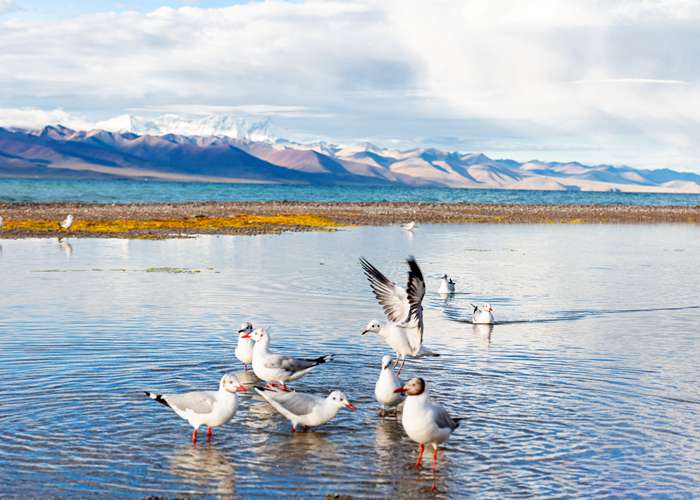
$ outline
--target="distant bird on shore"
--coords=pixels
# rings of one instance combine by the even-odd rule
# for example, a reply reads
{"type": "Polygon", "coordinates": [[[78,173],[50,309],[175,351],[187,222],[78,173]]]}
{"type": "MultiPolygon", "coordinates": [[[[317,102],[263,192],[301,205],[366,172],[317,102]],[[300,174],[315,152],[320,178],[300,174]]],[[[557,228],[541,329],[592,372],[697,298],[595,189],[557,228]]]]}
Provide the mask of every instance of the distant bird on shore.
{"type": "Polygon", "coordinates": [[[66,217],[63,221],[59,223],[59,229],[68,230],[72,225],[74,221],[74,218],[72,214],[70,214],[66,216],[66,217]]]}
{"type": "Polygon", "coordinates": [[[157,394],[145,391],[146,396],[172,409],[177,415],[186,420],[194,429],[192,435],[192,443],[196,444],[198,428],[202,425],[207,425],[207,441],[211,440],[213,434],[212,427],[218,427],[230,421],[236,413],[238,406],[237,392],[245,392],[246,388],[234,374],[226,374],[221,378],[218,391],[196,391],[179,394],[157,394]]]}
{"type": "Polygon", "coordinates": [[[424,329],[422,300],[425,294],[425,284],[421,270],[413,257],[408,257],[407,262],[409,266],[408,281],[406,289],[396,285],[365,259],[361,257],[360,262],[374,294],[384,311],[389,321],[384,324],[374,320],[370,321],[362,335],[371,332],[379,334],[397,354],[396,366],[401,361],[397,374],[399,374],[405,363],[406,356],[420,357],[425,356],[439,356],[423,347],[423,333],[424,329]]]}
{"type": "Polygon", "coordinates": [[[447,274],[443,274],[438,292],[440,294],[447,294],[454,293],[456,288],[456,283],[450,278],[449,278],[447,274]]]}
{"type": "Polygon", "coordinates": [[[0,229],[3,225],[4,223],[4,219],[1,215],[0,217],[0,229]]]}
{"type": "Polygon", "coordinates": [[[273,353],[269,351],[270,335],[264,328],[258,328],[249,334],[243,334],[242,338],[252,338],[255,342],[253,353],[252,367],[255,374],[259,379],[268,383],[272,387],[280,387],[284,390],[288,390],[286,383],[299,379],[314,368],[333,359],[333,354],[324,355],[313,359],[302,359],[273,353]]]}
{"type": "MultiPolygon", "coordinates": [[[[396,389],[396,393],[403,393],[407,395],[402,414],[402,425],[408,437],[419,444],[419,455],[415,467],[420,468],[425,445],[428,444],[433,446],[433,480],[437,461],[437,454],[438,446],[448,440],[463,418],[452,418],[443,407],[432,401],[428,393],[425,381],[421,378],[412,378],[403,387],[396,389]]],[[[433,481],[433,492],[436,488],[433,481]]]]}
{"type": "Polygon", "coordinates": [[[412,221],[401,225],[401,228],[406,231],[412,231],[415,227],[416,224],[415,221],[412,221]]]}
{"type": "Polygon", "coordinates": [[[253,355],[254,342],[250,337],[250,335],[253,331],[253,327],[252,323],[246,321],[241,324],[238,333],[238,338],[237,345],[234,352],[236,358],[244,364],[244,369],[248,370],[248,365],[252,363],[253,355]]]}
{"type": "Polygon", "coordinates": [[[406,397],[401,393],[397,393],[396,389],[400,388],[403,384],[399,378],[390,367],[392,359],[390,355],[385,355],[382,359],[382,366],[381,371],[375,386],[375,398],[381,405],[381,415],[385,414],[387,408],[396,408],[406,397]]]}
{"type": "Polygon", "coordinates": [[[304,429],[321,425],[326,423],[335,417],[340,409],[344,407],[353,411],[357,408],[350,402],[342,391],[332,391],[325,399],[314,395],[301,393],[294,391],[288,392],[267,388],[255,388],[255,391],[271,404],[273,408],[290,421],[292,425],[292,432],[296,432],[297,425],[302,425],[304,429]]]}
{"type": "Polygon", "coordinates": [[[494,308],[489,304],[478,306],[474,304],[470,304],[473,308],[472,319],[472,324],[491,324],[495,323],[495,319],[493,314],[494,308]]]}

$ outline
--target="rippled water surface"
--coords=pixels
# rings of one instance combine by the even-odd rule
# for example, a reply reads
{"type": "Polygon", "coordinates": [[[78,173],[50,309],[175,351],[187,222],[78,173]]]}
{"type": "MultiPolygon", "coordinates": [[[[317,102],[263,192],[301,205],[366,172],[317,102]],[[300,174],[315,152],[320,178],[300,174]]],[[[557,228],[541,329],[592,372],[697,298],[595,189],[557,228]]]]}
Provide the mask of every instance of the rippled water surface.
{"type": "Polygon", "coordinates": [[[431,469],[414,470],[417,449],[393,418],[380,418],[372,394],[382,355],[389,350],[375,337],[359,335],[369,319],[382,317],[356,261],[362,254],[392,277],[405,279],[405,256],[415,254],[431,289],[426,297],[426,344],[442,357],[408,362],[404,374],[424,376],[433,395],[455,416],[466,417],[438,458],[438,497],[547,497],[637,494],[689,498],[700,496],[700,326],[700,230],[695,226],[422,226],[410,235],[395,228],[357,228],[337,232],[248,237],[208,237],[165,241],[91,240],[0,240],[0,496],[84,496],[92,493],[133,498],[151,495],[269,496],[279,494],[313,497],[328,494],[401,498],[430,496],[431,469]],[[269,327],[274,349],[309,355],[337,352],[337,358],[296,383],[297,390],[322,394],[337,387],[345,391],[359,411],[341,411],[336,419],[314,432],[291,434],[286,421],[246,392],[236,419],[215,431],[213,444],[190,445],[190,427],[166,408],[144,398],[141,390],[174,391],[215,388],[223,372],[241,370],[233,355],[236,326],[247,319],[269,327]],[[466,322],[472,302],[491,301],[500,324],[480,329],[466,322]],[[459,293],[445,300],[435,294],[443,271],[455,276],[459,293]]]}
{"type": "Polygon", "coordinates": [[[509,190],[499,189],[459,189],[455,188],[386,186],[381,187],[339,186],[264,185],[120,180],[0,179],[0,202],[45,202],[142,203],[218,201],[267,201],[282,200],[305,201],[362,202],[482,203],[489,204],[580,204],[682,206],[700,205],[700,194],[637,193],[566,191],[509,190]]]}

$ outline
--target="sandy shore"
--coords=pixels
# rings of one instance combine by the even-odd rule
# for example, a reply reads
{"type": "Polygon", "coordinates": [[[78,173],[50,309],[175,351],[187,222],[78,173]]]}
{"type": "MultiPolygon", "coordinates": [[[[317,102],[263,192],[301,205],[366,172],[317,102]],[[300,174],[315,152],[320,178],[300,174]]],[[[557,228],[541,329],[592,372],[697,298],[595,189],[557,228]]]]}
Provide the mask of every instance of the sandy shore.
{"type": "Polygon", "coordinates": [[[700,206],[668,206],[566,205],[523,205],[375,203],[283,202],[217,202],[162,204],[83,204],[66,203],[46,204],[0,204],[0,212],[5,222],[0,231],[0,238],[47,237],[61,236],[82,237],[164,238],[201,234],[259,234],[289,231],[330,230],[349,225],[391,225],[413,220],[419,223],[490,223],[505,224],[528,223],[616,223],[700,223],[700,206]],[[59,230],[57,223],[69,213],[74,214],[76,222],[69,231],[59,230]]]}

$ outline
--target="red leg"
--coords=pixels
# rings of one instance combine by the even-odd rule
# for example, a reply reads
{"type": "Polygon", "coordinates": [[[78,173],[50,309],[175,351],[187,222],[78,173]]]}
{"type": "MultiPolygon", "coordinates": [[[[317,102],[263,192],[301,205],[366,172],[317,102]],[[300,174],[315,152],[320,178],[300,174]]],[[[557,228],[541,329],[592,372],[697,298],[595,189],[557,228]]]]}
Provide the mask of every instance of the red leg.
{"type": "Polygon", "coordinates": [[[291,431],[293,433],[297,432],[296,431],[296,428],[293,424],[291,431]]]}
{"type": "Polygon", "coordinates": [[[403,367],[405,363],[405,355],[402,359],[401,364],[397,372],[397,376],[399,376],[403,367]]]}
{"type": "Polygon", "coordinates": [[[211,441],[213,434],[212,428],[210,427],[208,427],[207,434],[207,441],[211,441]]]}
{"type": "Polygon", "coordinates": [[[424,451],[424,444],[420,444],[419,451],[419,455],[415,466],[417,470],[418,469],[420,468],[422,458],[424,451]]]}
{"type": "Polygon", "coordinates": [[[434,447],[433,461],[432,474],[433,478],[432,491],[434,492],[436,491],[435,470],[436,472],[437,456],[438,451],[437,447],[434,447]]]}
{"type": "Polygon", "coordinates": [[[197,429],[194,429],[192,435],[192,444],[195,445],[196,445],[197,437],[197,429]]]}

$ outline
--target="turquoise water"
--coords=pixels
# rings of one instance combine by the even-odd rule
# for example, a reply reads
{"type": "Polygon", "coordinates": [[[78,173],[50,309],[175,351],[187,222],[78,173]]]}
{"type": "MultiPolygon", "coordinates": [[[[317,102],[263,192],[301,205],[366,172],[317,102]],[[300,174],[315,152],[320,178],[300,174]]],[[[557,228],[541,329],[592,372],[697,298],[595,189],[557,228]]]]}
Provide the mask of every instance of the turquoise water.
{"type": "Polygon", "coordinates": [[[374,202],[382,201],[399,202],[428,202],[451,203],[463,202],[497,204],[594,204],[649,205],[700,205],[700,194],[650,194],[603,192],[482,190],[438,188],[370,187],[291,186],[283,185],[251,185],[113,180],[48,180],[0,179],[0,202],[73,202],[118,203],[188,202],[205,201],[268,201],[279,200],[302,201],[374,202]]]}
{"type": "Polygon", "coordinates": [[[394,280],[405,280],[405,256],[415,254],[427,280],[425,345],[442,356],[408,361],[401,376],[423,376],[433,397],[463,422],[439,455],[436,498],[698,498],[700,494],[700,266],[700,228],[693,225],[424,225],[409,234],[394,227],[361,227],[330,233],[290,233],[274,236],[210,236],[179,240],[47,239],[0,240],[0,426],[0,498],[183,497],[262,498],[276,496],[313,499],[336,494],[365,498],[432,498],[430,467],[414,469],[418,449],[393,417],[381,418],[372,391],[386,347],[376,336],[360,335],[369,320],[383,316],[356,259],[362,254],[394,280]],[[335,353],[337,358],[293,384],[297,390],[320,394],[341,388],[359,410],[346,411],[313,432],[290,434],[289,423],[248,392],[242,395],[240,409],[233,421],[215,430],[212,444],[190,445],[190,427],[167,408],[145,398],[141,391],[175,392],[216,387],[222,373],[243,369],[233,354],[237,327],[244,319],[269,328],[274,350],[308,356],[335,353]],[[492,327],[467,324],[471,302],[492,302],[498,323],[492,327]],[[457,294],[443,299],[436,292],[443,272],[457,281],[457,294]]]}

